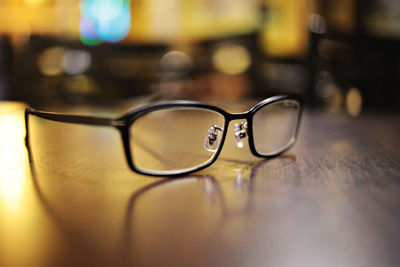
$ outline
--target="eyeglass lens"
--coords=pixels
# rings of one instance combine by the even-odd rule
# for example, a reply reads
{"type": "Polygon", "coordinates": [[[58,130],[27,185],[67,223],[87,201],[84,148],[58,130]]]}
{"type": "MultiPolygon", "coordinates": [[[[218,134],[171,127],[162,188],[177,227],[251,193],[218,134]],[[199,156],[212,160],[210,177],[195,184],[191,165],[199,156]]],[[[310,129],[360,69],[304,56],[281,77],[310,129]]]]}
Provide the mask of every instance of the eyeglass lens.
{"type": "Polygon", "coordinates": [[[130,140],[131,152],[134,164],[137,169],[147,172],[156,173],[177,173],[191,170],[204,165],[211,161],[221,144],[225,119],[223,115],[211,110],[207,109],[192,107],[175,107],[152,111],[146,114],[137,119],[130,127],[130,140]]]}
{"type": "Polygon", "coordinates": [[[255,112],[253,119],[253,138],[256,151],[260,154],[265,156],[277,154],[289,147],[295,140],[300,108],[300,106],[298,102],[294,100],[282,100],[266,105],[255,112]]]}

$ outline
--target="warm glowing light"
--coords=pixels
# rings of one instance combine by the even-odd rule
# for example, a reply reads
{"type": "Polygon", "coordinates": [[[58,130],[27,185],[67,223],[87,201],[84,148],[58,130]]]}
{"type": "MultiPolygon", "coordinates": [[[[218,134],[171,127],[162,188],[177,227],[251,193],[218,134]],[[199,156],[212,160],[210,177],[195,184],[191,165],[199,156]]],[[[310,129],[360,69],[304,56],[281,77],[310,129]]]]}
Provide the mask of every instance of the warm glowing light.
{"type": "MultiPolygon", "coordinates": [[[[267,25],[264,29],[260,40],[265,52],[269,55],[280,57],[286,57],[291,56],[300,57],[307,52],[307,23],[309,11],[308,9],[310,1],[304,0],[268,0],[268,21],[267,25]]],[[[323,28],[321,21],[319,21],[318,30],[322,30],[323,28]]]]}
{"type": "Polygon", "coordinates": [[[48,247],[46,247],[50,229],[49,225],[43,217],[43,209],[33,191],[28,158],[26,149],[24,144],[25,132],[24,112],[26,105],[15,102],[6,102],[2,101],[0,107],[0,211],[1,217],[0,222],[1,242],[6,245],[1,247],[0,251],[1,257],[1,266],[24,266],[28,260],[32,265],[41,266],[48,264],[48,247]]]}
{"type": "Polygon", "coordinates": [[[353,87],[348,92],[346,98],[346,107],[348,112],[351,116],[356,117],[360,115],[362,108],[362,97],[361,93],[358,89],[353,87]]]}
{"type": "Polygon", "coordinates": [[[101,43],[102,41],[114,43],[123,40],[128,34],[130,30],[131,22],[130,0],[81,0],[81,6],[80,33],[80,38],[83,44],[93,45],[101,43]]]}
{"type": "Polygon", "coordinates": [[[28,5],[32,5],[32,6],[36,5],[40,5],[43,4],[47,2],[47,0],[25,0],[24,2],[28,5]]]}
{"type": "Polygon", "coordinates": [[[242,73],[247,70],[251,63],[251,58],[249,53],[247,49],[240,45],[230,44],[232,45],[225,45],[217,48],[212,57],[213,62],[216,68],[220,71],[227,74],[238,74],[242,73]]]}
{"type": "Polygon", "coordinates": [[[7,210],[16,211],[19,209],[23,196],[23,192],[25,183],[25,175],[26,153],[23,144],[25,129],[23,116],[12,114],[0,115],[0,148],[0,202],[7,210]]]}

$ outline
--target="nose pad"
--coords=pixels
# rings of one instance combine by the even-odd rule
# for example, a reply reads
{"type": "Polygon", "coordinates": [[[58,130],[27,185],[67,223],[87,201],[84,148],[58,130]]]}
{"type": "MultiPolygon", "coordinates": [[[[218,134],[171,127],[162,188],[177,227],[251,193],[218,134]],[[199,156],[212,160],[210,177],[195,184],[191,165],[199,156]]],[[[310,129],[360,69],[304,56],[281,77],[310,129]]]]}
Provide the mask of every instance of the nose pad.
{"type": "Polygon", "coordinates": [[[242,139],[246,137],[247,135],[247,131],[248,127],[247,122],[241,122],[240,125],[237,123],[234,124],[234,133],[238,149],[243,147],[243,144],[242,139]]]}
{"type": "Polygon", "coordinates": [[[216,125],[212,125],[208,131],[204,141],[204,146],[207,151],[214,152],[217,150],[221,137],[222,132],[222,128],[221,128],[216,125]]]}

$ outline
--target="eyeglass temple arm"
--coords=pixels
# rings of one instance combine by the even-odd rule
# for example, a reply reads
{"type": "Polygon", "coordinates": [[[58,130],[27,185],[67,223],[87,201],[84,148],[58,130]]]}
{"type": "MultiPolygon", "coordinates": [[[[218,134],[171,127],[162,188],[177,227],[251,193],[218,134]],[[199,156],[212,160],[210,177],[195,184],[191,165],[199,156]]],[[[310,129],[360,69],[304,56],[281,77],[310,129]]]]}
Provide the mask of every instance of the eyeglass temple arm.
{"type": "Polygon", "coordinates": [[[72,115],[63,114],[48,112],[38,111],[28,107],[25,111],[25,120],[28,121],[28,117],[30,114],[42,118],[54,121],[68,123],[81,124],[99,126],[120,126],[120,121],[111,118],[95,117],[90,116],[72,115]]]}
{"type": "Polygon", "coordinates": [[[28,149],[29,156],[31,161],[31,157],[29,139],[29,115],[33,115],[42,118],[54,121],[68,123],[80,124],[98,126],[110,126],[114,127],[123,126],[124,122],[117,119],[97,117],[74,115],[61,114],[48,112],[39,111],[28,107],[25,111],[25,127],[26,133],[25,140],[25,144],[28,149]]]}
{"type": "MultiPolygon", "coordinates": [[[[86,116],[72,115],[61,114],[48,112],[38,111],[28,107],[25,111],[25,125],[26,131],[25,144],[27,148],[30,162],[32,162],[32,155],[29,140],[29,115],[33,115],[42,118],[54,121],[68,123],[81,124],[99,126],[122,126],[123,122],[116,119],[86,116]]],[[[169,158],[164,157],[155,151],[145,145],[141,142],[135,138],[136,142],[144,149],[162,162],[166,163],[169,162],[169,158]]]]}

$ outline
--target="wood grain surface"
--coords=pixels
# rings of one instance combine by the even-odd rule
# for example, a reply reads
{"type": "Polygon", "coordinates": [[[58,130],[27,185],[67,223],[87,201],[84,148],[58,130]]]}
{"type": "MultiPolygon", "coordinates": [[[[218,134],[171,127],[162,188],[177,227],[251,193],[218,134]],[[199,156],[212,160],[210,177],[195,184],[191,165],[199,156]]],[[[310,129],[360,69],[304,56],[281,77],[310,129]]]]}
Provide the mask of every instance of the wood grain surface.
{"type": "MultiPolygon", "coordinates": [[[[0,266],[260,266],[400,266],[400,125],[399,114],[366,113],[357,118],[305,110],[297,144],[284,155],[268,160],[253,157],[247,145],[240,149],[235,146],[231,123],[223,150],[215,164],[198,173],[176,179],[152,178],[133,173],[126,164],[119,135],[114,129],[57,123],[33,119],[30,128],[34,163],[30,166],[23,140],[24,134],[23,104],[3,102],[0,106],[0,266]]],[[[228,112],[246,108],[227,106],[228,112]]]]}

